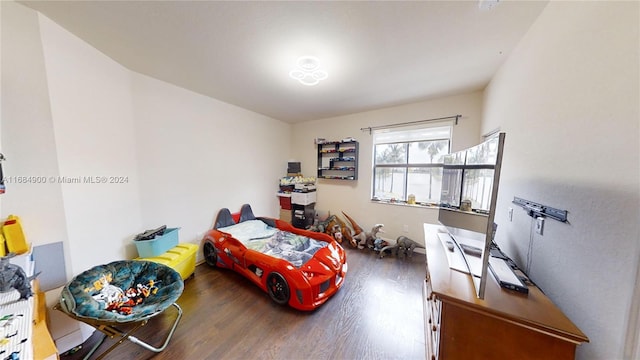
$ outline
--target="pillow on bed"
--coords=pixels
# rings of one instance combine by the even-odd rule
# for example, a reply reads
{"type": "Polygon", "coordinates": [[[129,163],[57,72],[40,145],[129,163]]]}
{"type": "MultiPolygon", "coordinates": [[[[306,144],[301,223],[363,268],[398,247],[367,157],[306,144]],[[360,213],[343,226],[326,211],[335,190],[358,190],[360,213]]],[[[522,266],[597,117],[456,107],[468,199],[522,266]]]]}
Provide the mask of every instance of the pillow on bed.
{"type": "Polygon", "coordinates": [[[260,220],[248,220],[237,224],[217,229],[217,230],[228,233],[238,240],[244,242],[255,239],[269,238],[276,233],[277,229],[269,226],[260,220]]]}

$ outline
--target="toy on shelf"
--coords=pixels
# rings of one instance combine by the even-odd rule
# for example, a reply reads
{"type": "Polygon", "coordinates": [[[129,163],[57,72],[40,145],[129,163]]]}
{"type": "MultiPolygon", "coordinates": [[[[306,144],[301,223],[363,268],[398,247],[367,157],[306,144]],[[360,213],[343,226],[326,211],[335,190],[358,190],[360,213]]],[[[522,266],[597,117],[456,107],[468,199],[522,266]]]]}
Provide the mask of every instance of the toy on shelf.
{"type": "MultiPolygon", "coordinates": [[[[20,255],[28,252],[30,247],[27,242],[26,237],[23,230],[20,218],[15,215],[9,215],[2,225],[2,233],[4,238],[6,242],[6,247],[8,251],[17,254],[15,255],[20,255]]],[[[5,250],[3,249],[0,253],[5,250]]]]}
{"type": "Polygon", "coordinates": [[[278,195],[289,195],[294,192],[302,192],[306,193],[315,191],[316,189],[315,182],[316,184],[316,177],[291,176],[283,177],[279,180],[279,188],[278,195]]]}
{"type": "Polygon", "coordinates": [[[315,184],[316,182],[316,178],[314,177],[292,176],[288,176],[286,177],[282,177],[280,180],[280,185],[283,186],[299,184],[315,184]]]}
{"type": "Polygon", "coordinates": [[[17,255],[14,253],[9,253],[8,255],[0,258],[0,292],[4,293],[14,289],[18,291],[20,295],[20,300],[27,299],[33,295],[31,288],[31,282],[39,273],[32,276],[28,277],[23,269],[19,266],[10,263],[10,259],[17,255]]]}

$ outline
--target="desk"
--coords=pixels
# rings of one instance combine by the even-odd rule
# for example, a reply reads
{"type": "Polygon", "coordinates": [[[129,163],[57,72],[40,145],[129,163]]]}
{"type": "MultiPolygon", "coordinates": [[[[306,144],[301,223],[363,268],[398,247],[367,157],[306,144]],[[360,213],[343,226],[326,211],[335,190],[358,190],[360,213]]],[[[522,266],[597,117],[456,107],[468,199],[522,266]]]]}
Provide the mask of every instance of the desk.
{"type": "Polygon", "coordinates": [[[489,273],[486,285],[485,296],[483,300],[477,298],[470,275],[449,268],[444,248],[436,235],[440,225],[424,224],[427,266],[424,297],[426,348],[427,358],[434,359],[543,359],[574,359],[577,345],[590,341],[539,288],[530,285],[528,295],[502,289],[489,273]]]}
{"type": "Polygon", "coordinates": [[[47,322],[47,312],[45,294],[44,292],[40,291],[38,279],[33,281],[34,304],[33,327],[33,343],[32,341],[34,359],[44,359],[48,360],[59,359],[57,349],[48,329],[47,322]]]}

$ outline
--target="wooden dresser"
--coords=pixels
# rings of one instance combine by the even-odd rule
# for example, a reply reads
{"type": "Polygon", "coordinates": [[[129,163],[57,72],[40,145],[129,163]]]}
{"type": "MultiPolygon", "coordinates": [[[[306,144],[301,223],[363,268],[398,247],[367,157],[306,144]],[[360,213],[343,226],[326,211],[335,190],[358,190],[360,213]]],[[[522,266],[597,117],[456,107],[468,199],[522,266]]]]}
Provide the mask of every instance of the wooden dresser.
{"type": "Polygon", "coordinates": [[[590,340],[537,287],[529,286],[529,294],[522,294],[501,288],[490,273],[486,285],[484,300],[477,299],[470,275],[449,268],[444,248],[436,235],[439,225],[424,224],[427,264],[426,279],[424,289],[426,352],[428,359],[574,359],[577,345],[590,340]]]}

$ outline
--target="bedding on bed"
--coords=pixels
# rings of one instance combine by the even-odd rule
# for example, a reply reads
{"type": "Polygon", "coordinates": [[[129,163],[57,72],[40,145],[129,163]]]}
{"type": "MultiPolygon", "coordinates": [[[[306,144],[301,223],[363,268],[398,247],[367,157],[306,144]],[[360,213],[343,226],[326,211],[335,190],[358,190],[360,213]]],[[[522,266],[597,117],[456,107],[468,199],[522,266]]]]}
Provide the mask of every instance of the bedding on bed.
{"type": "Polygon", "coordinates": [[[310,260],[319,249],[328,246],[327,242],[317,240],[304,236],[281,230],[270,226],[259,220],[248,220],[237,224],[217,229],[220,231],[228,233],[241,242],[248,248],[265,254],[274,257],[286,260],[294,266],[298,268],[310,260]]]}

